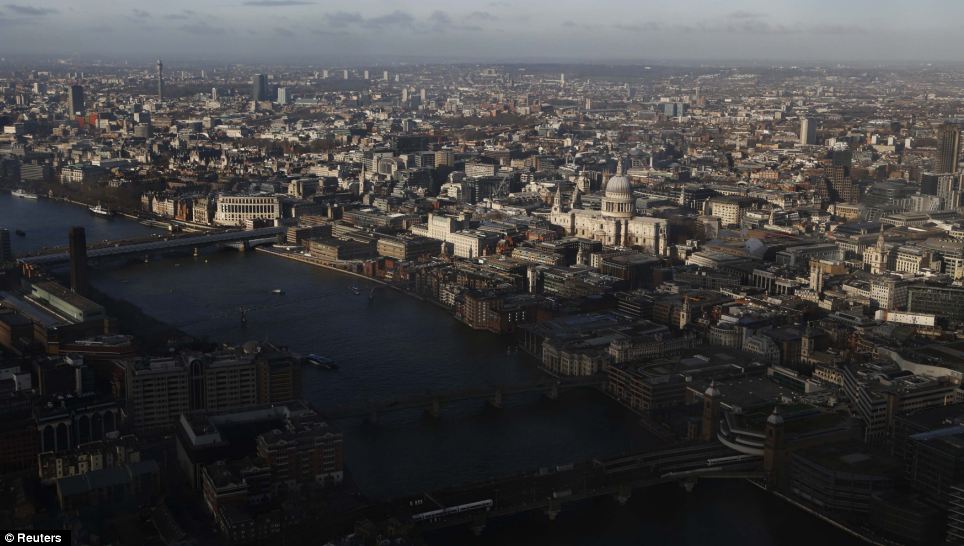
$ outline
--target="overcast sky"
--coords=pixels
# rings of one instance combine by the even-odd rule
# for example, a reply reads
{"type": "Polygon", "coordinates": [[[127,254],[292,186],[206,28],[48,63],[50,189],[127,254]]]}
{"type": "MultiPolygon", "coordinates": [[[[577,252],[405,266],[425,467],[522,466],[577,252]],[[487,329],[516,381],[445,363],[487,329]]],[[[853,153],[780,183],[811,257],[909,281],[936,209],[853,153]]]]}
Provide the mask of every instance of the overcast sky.
{"type": "Polygon", "coordinates": [[[575,61],[743,60],[752,61],[960,61],[964,50],[964,2],[957,0],[900,0],[682,0],[666,1],[632,0],[531,0],[523,1],[403,0],[14,0],[8,3],[0,0],[0,56],[38,55],[65,56],[157,57],[234,61],[337,61],[387,62],[396,60],[575,61]]]}

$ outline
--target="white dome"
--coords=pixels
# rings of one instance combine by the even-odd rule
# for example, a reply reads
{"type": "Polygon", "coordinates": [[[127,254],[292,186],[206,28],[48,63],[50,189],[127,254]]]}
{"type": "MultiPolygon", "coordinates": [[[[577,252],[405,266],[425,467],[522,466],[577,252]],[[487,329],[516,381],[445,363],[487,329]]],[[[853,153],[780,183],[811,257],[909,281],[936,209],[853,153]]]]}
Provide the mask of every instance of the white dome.
{"type": "Polygon", "coordinates": [[[773,411],[767,419],[767,423],[774,426],[783,425],[784,421],[777,407],[774,407],[773,411]]]}
{"type": "Polygon", "coordinates": [[[605,196],[615,198],[632,198],[632,187],[627,177],[617,175],[611,177],[605,187],[605,196]]]}

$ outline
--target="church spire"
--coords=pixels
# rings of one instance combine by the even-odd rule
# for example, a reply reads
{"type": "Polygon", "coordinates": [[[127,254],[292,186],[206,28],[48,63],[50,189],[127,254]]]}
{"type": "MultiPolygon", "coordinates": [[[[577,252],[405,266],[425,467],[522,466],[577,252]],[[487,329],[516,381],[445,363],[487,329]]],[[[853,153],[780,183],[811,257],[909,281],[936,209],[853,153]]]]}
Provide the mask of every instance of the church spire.
{"type": "Polygon", "coordinates": [[[562,211],[562,181],[558,181],[555,194],[553,201],[553,211],[562,211]]]}

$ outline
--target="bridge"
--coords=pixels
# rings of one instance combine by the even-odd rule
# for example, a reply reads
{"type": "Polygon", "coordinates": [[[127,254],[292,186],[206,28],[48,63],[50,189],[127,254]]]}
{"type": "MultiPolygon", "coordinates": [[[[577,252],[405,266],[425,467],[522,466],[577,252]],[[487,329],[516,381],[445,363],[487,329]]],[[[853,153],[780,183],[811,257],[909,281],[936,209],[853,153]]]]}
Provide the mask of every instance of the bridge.
{"type": "MultiPolygon", "coordinates": [[[[200,234],[191,234],[173,237],[167,237],[144,242],[116,243],[89,249],[87,255],[89,260],[121,258],[132,256],[145,256],[168,252],[185,251],[217,245],[224,246],[234,246],[243,250],[257,245],[277,242],[279,236],[285,232],[285,227],[267,227],[248,230],[240,230],[200,234]]],[[[20,264],[30,266],[53,266],[69,263],[69,252],[61,251],[47,254],[23,257],[18,260],[20,264]]]]}
{"type": "Polygon", "coordinates": [[[466,525],[475,533],[481,533],[488,519],[541,510],[550,520],[556,519],[566,504],[594,498],[610,497],[620,504],[626,503],[635,490],[667,483],[678,483],[689,491],[702,479],[748,479],[764,481],[761,457],[740,454],[716,442],[671,447],[666,449],[601,460],[597,459],[576,464],[567,464],[509,477],[400,499],[382,505],[376,509],[377,514],[396,518],[424,530],[430,530],[466,525]]]}
{"type": "Polygon", "coordinates": [[[556,399],[562,391],[579,388],[602,386],[603,380],[598,377],[583,378],[547,381],[523,385],[486,387],[423,394],[407,397],[368,402],[364,404],[348,406],[336,406],[319,412],[326,418],[332,420],[362,417],[367,417],[370,422],[377,423],[379,415],[389,412],[422,409],[432,417],[439,417],[442,407],[448,403],[470,400],[486,400],[490,406],[501,409],[505,398],[524,394],[541,393],[551,399],[556,399]]]}

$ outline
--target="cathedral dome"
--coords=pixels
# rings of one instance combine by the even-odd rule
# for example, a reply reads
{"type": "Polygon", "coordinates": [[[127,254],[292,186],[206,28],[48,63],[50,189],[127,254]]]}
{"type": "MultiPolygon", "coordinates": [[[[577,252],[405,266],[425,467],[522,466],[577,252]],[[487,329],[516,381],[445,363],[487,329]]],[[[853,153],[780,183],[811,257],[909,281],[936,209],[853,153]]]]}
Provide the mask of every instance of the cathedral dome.
{"type": "Polygon", "coordinates": [[[605,196],[611,198],[632,198],[632,187],[627,177],[617,175],[611,177],[607,183],[605,189],[605,196]]]}

